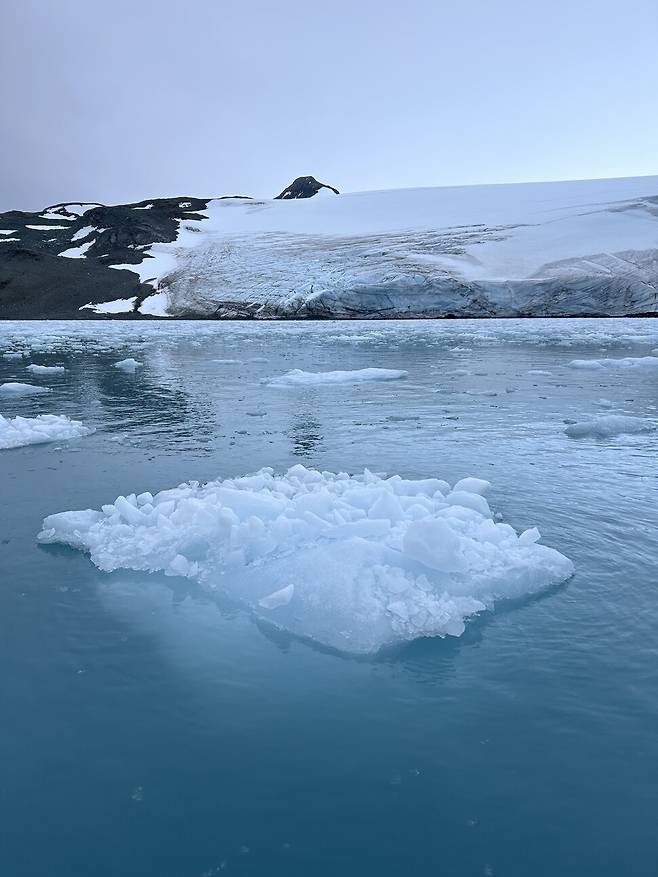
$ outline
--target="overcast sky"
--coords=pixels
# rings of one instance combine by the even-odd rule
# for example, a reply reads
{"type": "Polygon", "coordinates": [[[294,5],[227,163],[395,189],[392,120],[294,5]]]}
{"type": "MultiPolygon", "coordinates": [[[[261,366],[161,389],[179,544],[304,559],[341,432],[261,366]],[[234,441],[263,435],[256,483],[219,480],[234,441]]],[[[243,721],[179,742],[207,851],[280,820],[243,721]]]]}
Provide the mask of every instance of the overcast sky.
{"type": "Polygon", "coordinates": [[[0,97],[2,110],[0,208],[36,209],[65,199],[117,203],[161,195],[276,194],[297,175],[312,174],[344,191],[418,186],[639,175],[658,173],[658,2],[654,0],[451,0],[372,0],[175,0],[8,0],[0,3],[0,97]]]}

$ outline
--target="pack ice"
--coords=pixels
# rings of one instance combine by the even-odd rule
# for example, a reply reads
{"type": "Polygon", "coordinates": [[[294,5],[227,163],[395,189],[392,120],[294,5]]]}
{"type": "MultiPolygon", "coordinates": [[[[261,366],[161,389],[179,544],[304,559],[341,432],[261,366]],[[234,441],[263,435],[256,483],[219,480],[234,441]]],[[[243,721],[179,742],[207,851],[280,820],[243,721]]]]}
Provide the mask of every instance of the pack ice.
{"type": "Polygon", "coordinates": [[[63,440],[84,436],[94,432],[94,429],[64,415],[40,415],[34,418],[16,417],[8,419],[0,415],[0,449],[6,449],[19,447],[27,445],[63,440]]]}
{"type": "Polygon", "coordinates": [[[63,512],[46,517],[37,539],[44,543],[61,543],[89,552],[92,562],[104,572],[123,568],[190,577],[245,604],[259,617],[296,635],[348,653],[372,653],[388,645],[425,636],[461,635],[466,619],[494,605],[497,600],[534,593],[567,579],[573,572],[572,562],[554,549],[538,544],[539,532],[533,528],[518,535],[510,525],[494,522],[485,496],[489,483],[472,477],[451,486],[438,479],[407,480],[399,476],[383,477],[367,471],[359,475],[315,471],[298,465],[277,476],[269,467],[249,476],[200,484],[193,481],[159,493],[122,496],[100,509],[63,512]]]}

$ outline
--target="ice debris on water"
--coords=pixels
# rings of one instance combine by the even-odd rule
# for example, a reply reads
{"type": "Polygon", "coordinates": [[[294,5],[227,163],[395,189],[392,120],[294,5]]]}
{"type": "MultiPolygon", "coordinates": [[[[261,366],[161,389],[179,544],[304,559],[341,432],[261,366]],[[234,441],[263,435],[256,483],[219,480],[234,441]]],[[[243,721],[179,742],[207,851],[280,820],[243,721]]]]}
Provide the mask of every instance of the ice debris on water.
{"type": "Polygon", "coordinates": [[[634,416],[610,414],[593,418],[586,421],[573,423],[567,426],[564,431],[569,437],[576,438],[591,436],[597,438],[605,438],[621,434],[635,434],[649,432],[656,430],[656,424],[649,420],[634,416]]]}
{"type": "Polygon", "coordinates": [[[653,368],[658,368],[658,356],[644,356],[642,357],[606,358],[598,359],[578,359],[570,361],[569,366],[576,369],[597,371],[602,370],[617,370],[653,368]]]}
{"type": "Polygon", "coordinates": [[[6,383],[0,384],[0,394],[8,396],[32,395],[43,394],[51,391],[47,388],[19,382],[10,382],[6,383]]]}
{"type": "Polygon", "coordinates": [[[127,372],[134,373],[137,367],[141,366],[143,364],[133,358],[127,358],[115,363],[114,366],[116,368],[127,372]]]}
{"type": "Polygon", "coordinates": [[[539,532],[533,528],[520,535],[508,524],[495,522],[484,495],[489,485],[485,480],[466,478],[451,486],[440,478],[410,479],[377,475],[366,470],[358,475],[317,471],[296,465],[280,476],[268,467],[246,477],[212,481],[203,485],[193,481],[162,492],[122,496],[100,509],[63,512],[46,517],[38,539],[45,543],[62,543],[87,552],[100,570],[133,569],[190,577],[210,588],[218,588],[278,627],[342,651],[369,654],[385,646],[423,636],[461,635],[467,618],[494,606],[495,601],[537,592],[567,579],[574,572],[572,562],[555,550],[537,543],[539,532]]]}
{"type": "Polygon", "coordinates": [[[354,384],[368,382],[399,380],[406,377],[408,373],[404,370],[377,368],[365,368],[353,370],[339,370],[323,372],[311,372],[295,369],[280,376],[274,377],[263,382],[275,387],[315,385],[326,384],[354,384]]]}
{"type": "Polygon", "coordinates": [[[27,370],[34,374],[55,374],[62,373],[66,371],[65,367],[61,366],[46,366],[35,364],[31,364],[25,367],[27,370]]]}
{"type": "Polygon", "coordinates": [[[0,415],[0,449],[6,449],[47,442],[64,440],[84,436],[94,432],[94,428],[85,425],[64,415],[40,415],[34,418],[27,418],[18,416],[10,419],[0,415]]]}

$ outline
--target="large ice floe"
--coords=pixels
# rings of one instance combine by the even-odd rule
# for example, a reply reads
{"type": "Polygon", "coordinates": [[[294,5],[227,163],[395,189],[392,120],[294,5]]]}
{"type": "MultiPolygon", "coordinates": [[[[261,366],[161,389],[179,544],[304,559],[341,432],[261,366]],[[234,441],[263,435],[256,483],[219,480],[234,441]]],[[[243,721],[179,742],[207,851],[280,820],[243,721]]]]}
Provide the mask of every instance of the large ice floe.
{"type": "Polygon", "coordinates": [[[42,415],[32,418],[19,417],[7,418],[0,415],[0,449],[7,449],[21,447],[26,445],[44,443],[53,441],[66,440],[87,435],[94,432],[94,428],[85,426],[80,422],[63,415],[42,415]]]}
{"type": "Polygon", "coordinates": [[[576,369],[597,371],[607,369],[607,370],[652,369],[658,368],[658,356],[647,355],[639,357],[605,358],[597,359],[578,359],[570,361],[569,366],[576,369]]]}
{"type": "Polygon", "coordinates": [[[388,369],[371,367],[351,370],[338,370],[323,372],[312,372],[295,369],[279,376],[264,381],[271,386],[299,386],[314,385],[347,384],[388,381],[401,379],[406,377],[408,372],[404,370],[388,369]]]}
{"type": "Polygon", "coordinates": [[[656,430],[656,424],[649,420],[635,416],[614,414],[596,417],[586,421],[571,424],[564,430],[567,435],[573,438],[589,437],[600,438],[606,438],[622,434],[635,434],[648,432],[656,430]]]}
{"type": "Polygon", "coordinates": [[[100,509],[63,512],[46,517],[37,539],[43,543],[62,543],[87,552],[100,570],[129,569],[190,577],[241,602],[261,618],[296,635],[347,653],[373,653],[386,646],[424,636],[461,635],[466,619],[494,606],[497,600],[535,593],[567,579],[574,572],[571,561],[554,549],[538,544],[539,533],[534,527],[518,535],[510,525],[495,522],[484,496],[489,483],[469,477],[452,486],[436,478],[417,480],[380,476],[367,471],[359,475],[315,471],[298,465],[277,476],[269,467],[249,476],[200,484],[193,481],[159,493],[123,496],[100,509]]]}

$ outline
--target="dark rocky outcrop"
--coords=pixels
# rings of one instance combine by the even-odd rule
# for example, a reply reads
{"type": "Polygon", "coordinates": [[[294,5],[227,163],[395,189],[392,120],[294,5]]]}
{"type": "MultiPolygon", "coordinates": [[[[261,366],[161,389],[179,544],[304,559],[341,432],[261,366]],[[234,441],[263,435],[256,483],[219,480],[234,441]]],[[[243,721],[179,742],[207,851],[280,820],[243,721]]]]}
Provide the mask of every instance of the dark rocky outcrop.
{"type": "Polygon", "coordinates": [[[90,310],[79,311],[86,303],[136,297],[137,303],[153,292],[152,287],[141,283],[137,273],[112,269],[109,265],[141,263],[144,258],[143,250],[155,243],[176,240],[181,221],[200,219],[198,211],[204,210],[210,200],[182,196],[175,198],[155,199],[115,206],[94,205],[77,216],[75,203],[55,205],[37,213],[11,211],[0,215],[0,319],[75,318],[89,319],[97,316],[90,310]],[[65,258],[62,252],[94,241],[81,258],[65,258]],[[1,234],[2,230],[10,230],[12,234],[1,234]],[[95,229],[81,236],[85,229],[95,229]]]}
{"type": "Polygon", "coordinates": [[[312,176],[305,176],[297,178],[274,199],[279,200],[300,199],[309,198],[317,194],[321,189],[325,188],[338,195],[339,191],[333,187],[318,181],[312,176]]]}

